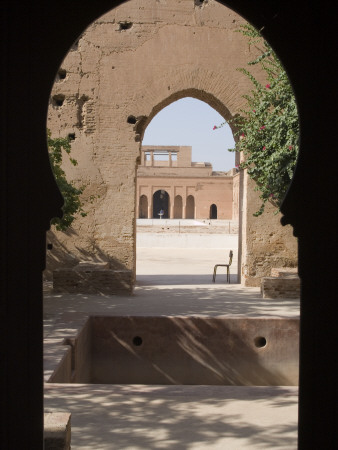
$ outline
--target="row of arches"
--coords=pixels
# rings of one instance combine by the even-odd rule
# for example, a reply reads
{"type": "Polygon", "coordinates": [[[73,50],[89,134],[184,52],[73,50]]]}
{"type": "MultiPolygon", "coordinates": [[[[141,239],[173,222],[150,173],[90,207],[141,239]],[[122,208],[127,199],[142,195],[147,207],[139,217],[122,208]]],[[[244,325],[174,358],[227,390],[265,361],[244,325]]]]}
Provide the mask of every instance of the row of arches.
{"type": "MultiPolygon", "coordinates": [[[[171,203],[169,193],[164,190],[157,190],[153,195],[149,203],[147,195],[141,195],[139,199],[139,218],[159,218],[182,219],[196,219],[196,214],[195,199],[193,195],[188,195],[185,204],[181,195],[175,195],[173,203],[171,203]]],[[[210,207],[209,219],[217,219],[217,206],[213,203],[210,207]]]]}

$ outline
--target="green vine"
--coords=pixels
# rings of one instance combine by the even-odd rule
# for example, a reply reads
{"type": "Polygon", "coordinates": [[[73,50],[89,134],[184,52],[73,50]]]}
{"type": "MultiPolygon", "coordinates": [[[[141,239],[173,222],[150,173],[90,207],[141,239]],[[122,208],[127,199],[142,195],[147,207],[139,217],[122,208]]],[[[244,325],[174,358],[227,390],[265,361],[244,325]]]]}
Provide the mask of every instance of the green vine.
{"type": "Polygon", "coordinates": [[[256,190],[260,191],[261,207],[254,215],[258,216],[263,213],[267,200],[277,208],[276,213],[278,212],[293,175],[296,163],[299,147],[299,125],[297,107],[293,91],[284,68],[273,50],[256,29],[248,24],[237,30],[249,38],[249,45],[254,45],[262,52],[255,60],[248,63],[248,65],[260,65],[266,75],[266,81],[262,85],[245,67],[237,70],[250,79],[253,85],[250,94],[244,96],[247,103],[246,108],[241,110],[240,114],[234,118],[232,122],[239,131],[235,133],[237,140],[235,148],[229,151],[243,152],[244,160],[237,168],[242,169],[247,169],[248,176],[256,182],[256,190]]]}
{"type": "Polygon", "coordinates": [[[80,195],[84,192],[84,187],[77,187],[66,179],[66,175],[62,167],[62,163],[64,152],[68,155],[69,160],[73,166],[77,166],[77,161],[70,156],[71,150],[71,146],[69,138],[52,138],[50,130],[47,130],[47,140],[50,163],[58,186],[64,199],[63,212],[62,218],[53,218],[50,223],[55,226],[58,231],[64,231],[68,229],[76,218],[76,214],[80,214],[83,218],[88,214],[83,210],[80,195]]]}

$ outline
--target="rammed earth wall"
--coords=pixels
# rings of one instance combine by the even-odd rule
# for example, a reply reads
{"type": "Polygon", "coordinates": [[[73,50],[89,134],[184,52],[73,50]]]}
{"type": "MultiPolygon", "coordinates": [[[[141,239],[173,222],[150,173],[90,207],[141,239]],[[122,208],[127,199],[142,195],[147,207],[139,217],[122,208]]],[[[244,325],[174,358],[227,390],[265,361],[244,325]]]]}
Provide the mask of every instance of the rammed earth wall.
{"type": "MultiPolygon", "coordinates": [[[[65,170],[69,177],[87,186],[83,198],[87,216],[78,219],[67,233],[50,232],[48,238],[54,248],[48,251],[47,276],[56,267],[72,267],[82,260],[108,261],[111,269],[128,269],[135,275],[135,252],[136,170],[140,155],[140,147],[145,129],[156,113],[175,100],[189,96],[205,101],[228,120],[238,113],[245,103],[242,96],[251,88],[247,78],[236,71],[254,57],[254,49],[249,47],[246,38],[236,31],[244,20],[232,11],[212,0],[201,3],[192,0],[142,1],[127,2],[98,19],[83,33],[62,62],[51,93],[47,126],[51,129],[53,137],[70,135],[74,139],[72,145],[73,156],[78,162],[77,168],[65,163],[65,170]]],[[[260,284],[258,278],[265,269],[265,263],[257,269],[256,247],[262,261],[268,252],[276,256],[279,266],[290,265],[290,259],[296,262],[295,242],[286,250],[294,239],[289,228],[282,229],[276,217],[270,212],[258,220],[250,213],[258,208],[257,198],[251,192],[253,187],[242,180],[242,192],[239,200],[241,243],[243,243],[240,271],[246,284],[260,284]],[[265,240],[272,232],[275,237],[265,240]]]]}

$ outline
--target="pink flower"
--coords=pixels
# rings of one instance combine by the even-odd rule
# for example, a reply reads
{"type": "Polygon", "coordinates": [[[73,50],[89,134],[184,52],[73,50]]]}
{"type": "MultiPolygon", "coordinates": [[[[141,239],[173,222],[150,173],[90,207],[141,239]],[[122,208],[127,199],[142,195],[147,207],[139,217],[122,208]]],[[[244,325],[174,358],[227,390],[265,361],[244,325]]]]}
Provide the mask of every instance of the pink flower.
{"type": "Polygon", "coordinates": [[[260,129],[261,130],[265,129],[265,126],[261,126],[260,129]]]}
{"type": "Polygon", "coordinates": [[[272,88],[271,87],[270,84],[267,84],[265,87],[268,89],[272,88]]]}
{"type": "Polygon", "coordinates": [[[291,149],[292,151],[293,146],[291,145],[288,147],[290,151],[291,149]]]}
{"type": "Polygon", "coordinates": [[[253,110],[254,114],[256,111],[257,110],[253,110]]]}
{"type": "Polygon", "coordinates": [[[242,132],[241,137],[245,137],[245,134],[243,133],[242,132]]]}
{"type": "Polygon", "coordinates": [[[266,148],[267,147],[263,146],[263,150],[266,150],[266,148]]]}
{"type": "Polygon", "coordinates": [[[213,128],[213,130],[217,129],[216,124],[213,128]]]}
{"type": "Polygon", "coordinates": [[[273,198],[274,196],[274,194],[272,193],[268,196],[273,198]]]}

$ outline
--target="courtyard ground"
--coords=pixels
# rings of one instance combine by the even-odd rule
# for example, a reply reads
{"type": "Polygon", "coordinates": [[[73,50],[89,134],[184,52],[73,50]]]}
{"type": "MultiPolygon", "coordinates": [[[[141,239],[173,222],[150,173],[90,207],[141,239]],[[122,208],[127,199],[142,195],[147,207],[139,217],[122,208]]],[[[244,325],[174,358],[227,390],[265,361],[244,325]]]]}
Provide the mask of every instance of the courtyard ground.
{"type": "MultiPolygon", "coordinates": [[[[195,236],[194,248],[184,243],[178,247],[153,247],[149,236],[138,240],[137,255],[137,285],[132,296],[116,296],[53,294],[49,285],[45,285],[44,306],[45,361],[45,411],[66,411],[72,413],[72,449],[194,449],[297,449],[297,402],[298,388],[293,386],[174,386],[59,384],[47,382],[54,364],[60,355],[61,343],[65,337],[74,336],[77,330],[89,315],[198,316],[244,316],[299,317],[299,300],[291,299],[262,300],[258,288],[245,288],[237,283],[237,254],[234,237],[229,235],[227,241],[221,241],[222,249],[214,245],[215,240],[210,244],[195,236]],[[231,284],[226,284],[225,271],[220,269],[214,285],[212,281],[213,264],[227,262],[230,247],[235,251],[231,274],[231,284]]],[[[154,237],[153,243],[158,246],[158,238],[154,237]]]]}

